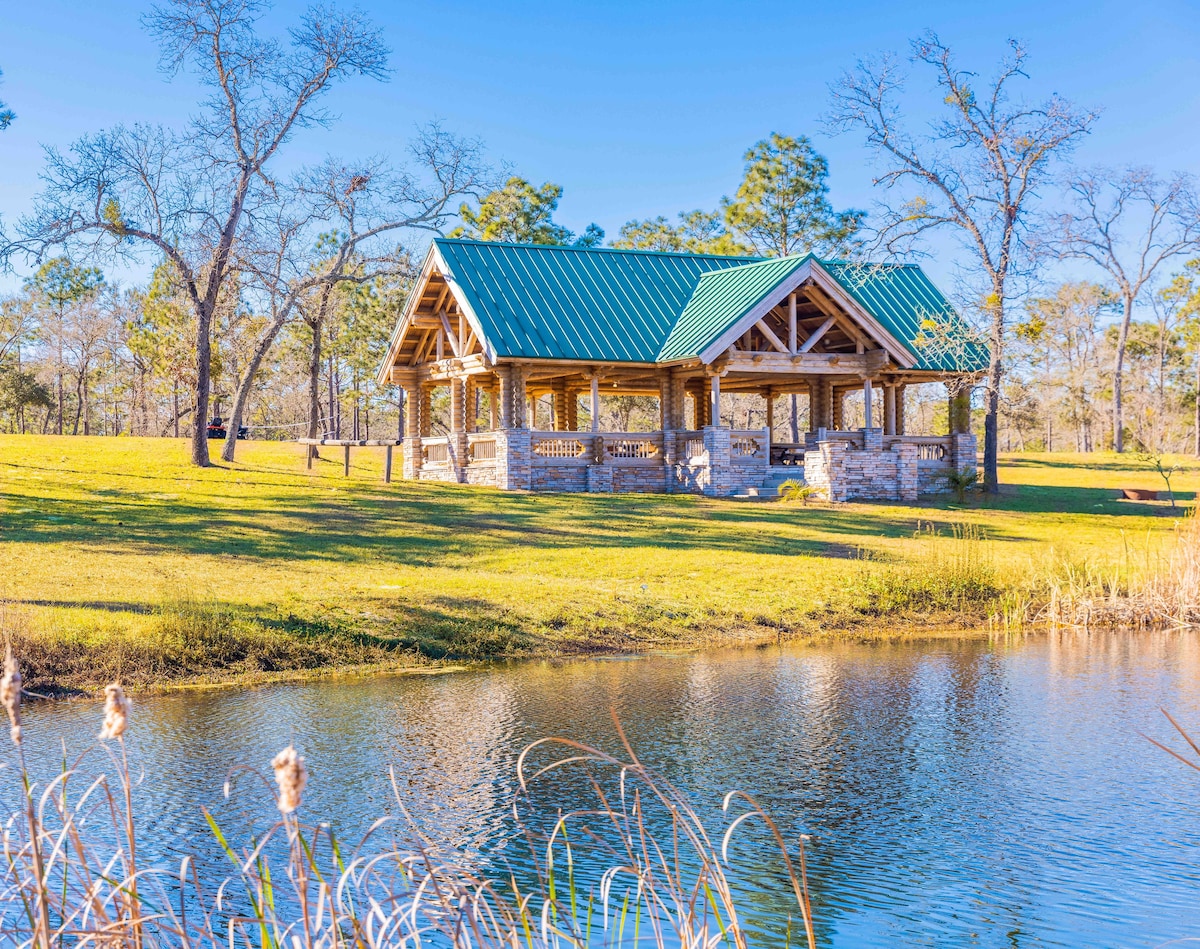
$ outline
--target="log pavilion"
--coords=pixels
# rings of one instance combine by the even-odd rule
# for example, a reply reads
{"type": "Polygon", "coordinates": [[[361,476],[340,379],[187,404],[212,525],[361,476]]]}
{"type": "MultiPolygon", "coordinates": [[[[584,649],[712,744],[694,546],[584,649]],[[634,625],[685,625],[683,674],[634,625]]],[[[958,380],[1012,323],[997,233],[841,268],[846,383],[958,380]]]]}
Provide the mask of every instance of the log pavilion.
{"type": "Polygon", "coordinates": [[[801,478],[831,501],[855,497],[907,499],[944,488],[945,474],[976,465],[976,449],[962,395],[951,396],[951,434],[938,437],[905,435],[904,392],[907,385],[977,375],[988,363],[984,348],[921,345],[923,328],[962,325],[944,297],[917,266],[826,261],[810,255],[768,259],[435,239],[390,341],[377,381],[404,387],[403,477],[539,491],[693,492],[719,496],[770,491],[785,477],[801,478]],[[650,395],[659,399],[660,425],[656,432],[600,431],[601,395],[650,395]],[[751,394],[765,400],[766,427],[741,431],[721,424],[721,393],[751,394]],[[796,441],[780,441],[774,415],[777,398],[794,394],[808,398],[809,431],[796,441]],[[863,427],[843,430],[843,403],[854,390],[863,393],[863,427]],[[434,431],[432,404],[437,387],[449,389],[449,430],[434,431]],[[537,403],[552,399],[552,430],[534,429],[537,403]]]}

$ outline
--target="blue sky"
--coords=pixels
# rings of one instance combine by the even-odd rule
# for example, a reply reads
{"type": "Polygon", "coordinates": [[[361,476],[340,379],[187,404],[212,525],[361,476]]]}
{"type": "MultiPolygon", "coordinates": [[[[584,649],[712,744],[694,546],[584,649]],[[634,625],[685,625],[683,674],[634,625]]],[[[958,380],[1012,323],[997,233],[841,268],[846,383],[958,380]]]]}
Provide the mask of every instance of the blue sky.
{"type": "MultiPolygon", "coordinates": [[[[566,189],[558,219],[576,231],[595,220],[613,237],[624,220],[711,206],[737,186],[745,148],[772,131],[809,135],[830,160],[834,206],[870,208],[874,200],[870,157],[855,136],[831,136],[819,122],[828,105],[827,85],[860,57],[906,49],[908,39],[931,27],[958,50],[961,65],[990,73],[1010,36],[1024,40],[1030,51],[1031,94],[1057,92],[1104,114],[1076,158],[1081,164],[1148,164],[1162,171],[1200,171],[1200,7],[1182,0],[1150,0],[1141,4],[1050,0],[985,5],[959,2],[814,4],[710,2],[492,2],[359,3],[383,29],[393,52],[389,83],[353,80],[327,100],[342,119],[331,130],[305,133],[289,150],[289,165],[327,156],[401,155],[413,125],[437,118],[459,133],[481,136],[492,159],[537,182],[552,179],[566,189]]],[[[0,136],[0,217],[10,223],[29,207],[38,187],[42,144],[65,146],[78,136],[119,122],[181,122],[193,106],[196,92],[185,79],[167,82],[156,69],[157,51],[137,22],[147,2],[0,1],[0,98],[18,113],[18,121],[0,136]]],[[[926,265],[936,279],[948,280],[955,258],[949,247],[926,265]]],[[[285,26],[302,5],[279,2],[267,20],[285,26]]],[[[0,291],[13,290],[19,281],[0,276],[0,291]]],[[[918,72],[914,90],[928,89],[918,72]]]]}

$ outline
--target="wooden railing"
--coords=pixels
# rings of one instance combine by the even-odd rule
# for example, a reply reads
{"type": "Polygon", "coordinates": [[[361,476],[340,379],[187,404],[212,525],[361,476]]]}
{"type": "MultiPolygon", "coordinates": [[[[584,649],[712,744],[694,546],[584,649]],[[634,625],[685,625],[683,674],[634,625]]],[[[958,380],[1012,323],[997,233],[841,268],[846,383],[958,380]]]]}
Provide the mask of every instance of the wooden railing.
{"type": "Polygon", "coordinates": [[[680,463],[693,465],[706,464],[707,458],[703,435],[702,431],[684,431],[676,433],[676,444],[680,463]]]}
{"type": "Polygon", "coordinates": [[[765,466],[769,461],[769,438],[765,430],[735,430],[730,432],[730,458],[732,464],[744,466],[765,466]]]}
{"type": "Polygon", "coordinates": [[[593,436],[589,433],[563,432],[534,432],[531,436],[531,460],[534,465],[587,464],[592,462],[594,457],[591,447],[593,436]]]}
{"type": "Polygon", "coordinates": [[[591,464],[612,464],[620,466],[636,466],[662,464],[664,459],[663,433],[533,432],[531,436],[531,460],[534,465],[591,464]]]}
{"type": "Polygon", "coordinates": [[[629,433],[597,434],[602,441],[605,462],[618,465],[663,464],[663,438],[661,433],[633,434],[629,433]]]}
{"type": "Polygon", "coordinates": [[[917,448],[917,459],[919,463],[923,462],[931,466],[942,464],[948,464],[951,456],[951,436],[884,436],[884,444],[886,449],[895,444],[900,443],[916,444],[917,448]]]}
{"type": "Polygon", "coordinates": [[[423,453],[424,464],[432,466],[445,465],[450,463],[451,458],[449,440],[445,437],[427,437],[421,439],[421,449],[423,453]]]}
{"type": "Polygon", "coordinates": [[[468,463],[473,464],[494,464],[497,456],[497,441],[495,433],[473,433],[468,435],[468,463]]]}

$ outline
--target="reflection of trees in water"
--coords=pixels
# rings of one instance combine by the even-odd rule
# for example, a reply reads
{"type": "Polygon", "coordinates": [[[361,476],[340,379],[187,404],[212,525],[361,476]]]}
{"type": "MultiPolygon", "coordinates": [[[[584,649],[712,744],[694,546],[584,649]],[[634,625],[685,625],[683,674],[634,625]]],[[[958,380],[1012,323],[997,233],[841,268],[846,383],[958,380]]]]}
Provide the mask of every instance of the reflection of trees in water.
{"type": "MultiPolygon", "coordinates": [[[[619,750],[608,710],[615,707],[641,758],[693,795],[711,830],[725,827],[719,798],[733,787],[751,791],[777,819],[789,840],[811,832],[810,881],[822,944],[865,946],[977,931],[989,946],[1011,932],[1018,943],[1061,937],[1066,913],[1086,913],[1092,945],[1121,942],[1113,919],[1141,919],[1146,932],[1167,932],[1145,913],[1168,914],[1195,885],[1189,875],[1200,846],[1192,812],[1178,806],[1193,779],[1135,734],[1152,728],[1157,704],[1166,704],[1186,724],[1200,720],[1200,637],[1172,634],[1063,632],[1026,641],[824,645],[631,661],[526,664],[444,677],[364,680],[168,696],[136,705],[130,737],[134,759],[148,777],[135,796],[145,850],[166,864],[183,852],[212,852],[198,805],[215,806],[231,834],[274,818],[265,791],[243,779],[230,805],[221,801],[221,784],[232,763],[262,764],[291,739],[307,757],[312,774],[304,810],[330,819],[348,843],[391,805],[385,769],[394,762],[406,800],[425,826],[476,856],[478,868],[531,878],[528,849],[511,817],[515,757],[527,742],[549,735],[569,736],[611,751],[619,750]],[[1120,893],[1110,887],[1117,873],[1152,860],[1154,871],[1124,876],[1120,893]]],[[[739,829],[731,854],[749,922],[764,933],[796,910],[780,885],[765,836],[751,824],[739,829]]],[[[26,733],[39,761],[54,770],[60,733],[74,750],[91,743],[100,723],[98,703],[31,708],[26,733]]],[[[559,811],[593,804],[590,788],[579,777],[538,786],[523,812],[550,822],[559,811]]],[[[596,883],[599,861],[577,863],[583,888],[596,883]]]]}

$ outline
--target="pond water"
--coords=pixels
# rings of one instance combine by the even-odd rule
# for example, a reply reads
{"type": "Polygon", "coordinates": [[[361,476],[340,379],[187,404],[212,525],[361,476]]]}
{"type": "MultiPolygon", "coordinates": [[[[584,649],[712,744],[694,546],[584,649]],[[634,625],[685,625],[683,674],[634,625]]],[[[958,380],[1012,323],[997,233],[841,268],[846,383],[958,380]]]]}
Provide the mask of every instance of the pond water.
{"type": "MultiPolygon", "coordinates": [[[[231,764],[265,765],[291,739],[311,766],[305,813],[330,816],[344,839],[353,837],[390,806],[387,766],[393,765],[408,801],[442,835],[486,860],[522,866],[511,815],[515,757],[531,739],[560,734],[618,751],[609,709],[616,709],[640,757],[688,792],[717,827],[722,794],[735,787],[755,793],[789,836],[810,833],[810,879],[821,946],[1153,946],[1200,933],[1200,776],[1149,743],[1145,734],[1182,745],[1158,709],[1161,705],[1200,734],[1200,636],[1164,634],[1089,635],[1061,633],[1008,643],[970,640],[804,646],[622,660],[516,664],[432,677],[396,677],[174,694],[138,702],[129,748],[147,777],[138,794],[143,852],[170,863],[208,836],[198,805],[216,806],[228,831],[265,813],[238,800],[262,797],[244,781],[224,805],[221,788],[231,764]]],[[[76,702],[36,707],[28,713],[27,740],[33,759],[51,770],[66,746],[75,751],[92,743],[100,715],[95,703],[76,702]]],[[[748,882],[746,910],[758,932],[777,934],[794,907],[768,871],[753,866],[763,835],[748,831],[734,859],[748,882]]],[[[783,945],[776,934],[761,943],[783,945]]]]}

